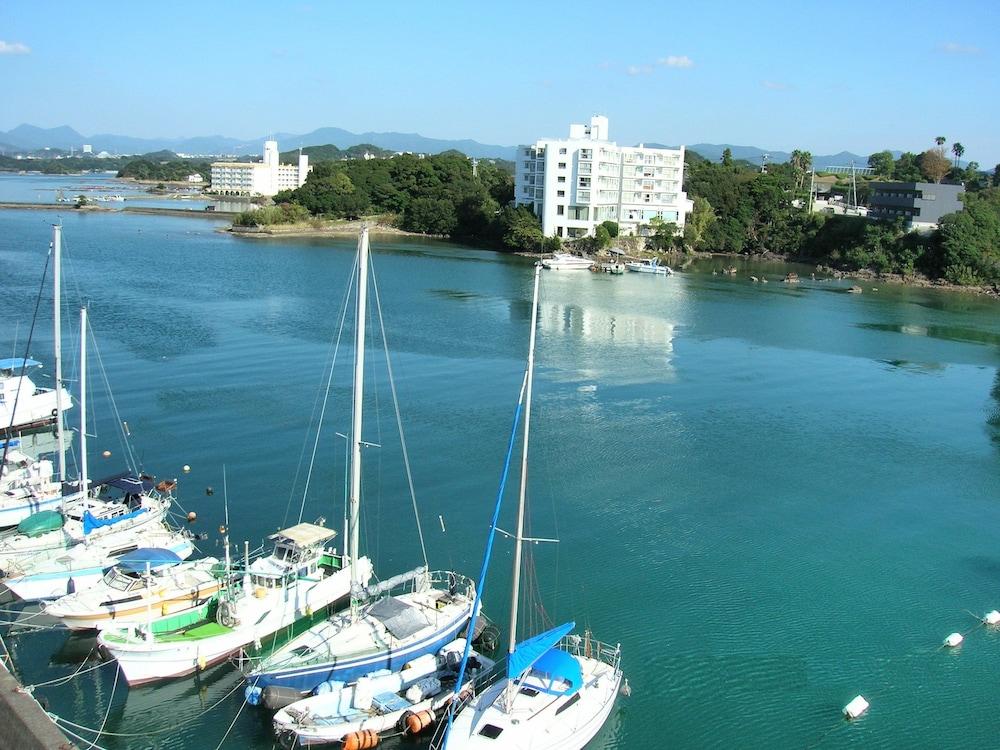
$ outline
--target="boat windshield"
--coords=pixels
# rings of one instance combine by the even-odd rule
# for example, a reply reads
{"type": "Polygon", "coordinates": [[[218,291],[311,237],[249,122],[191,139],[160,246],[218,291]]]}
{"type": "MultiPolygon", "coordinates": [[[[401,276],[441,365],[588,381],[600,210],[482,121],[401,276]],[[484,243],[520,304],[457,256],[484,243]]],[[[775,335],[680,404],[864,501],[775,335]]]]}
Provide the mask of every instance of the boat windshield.
{"type": "Polygon", "coordinates": [[[116,567],[114,567],[106,573],[104,577],[104,582],[108,587],[118,591],[128,591],[141,585],[141,578],[124,573],[116,567]]]}

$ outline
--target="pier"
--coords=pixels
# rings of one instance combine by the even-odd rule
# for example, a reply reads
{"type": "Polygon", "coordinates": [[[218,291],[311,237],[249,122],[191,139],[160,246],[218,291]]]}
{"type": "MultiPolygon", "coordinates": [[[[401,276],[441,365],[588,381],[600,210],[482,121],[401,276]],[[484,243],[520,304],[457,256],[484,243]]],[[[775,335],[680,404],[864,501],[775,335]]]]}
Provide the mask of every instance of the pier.
{"type": "Polygon", "coordinates": [[[50,718],[46,712],[30,693],[26,692],[9,670],[4,660],[0,660],[0,750],[69,750],[75,746],[62,732],[50,718]]]}

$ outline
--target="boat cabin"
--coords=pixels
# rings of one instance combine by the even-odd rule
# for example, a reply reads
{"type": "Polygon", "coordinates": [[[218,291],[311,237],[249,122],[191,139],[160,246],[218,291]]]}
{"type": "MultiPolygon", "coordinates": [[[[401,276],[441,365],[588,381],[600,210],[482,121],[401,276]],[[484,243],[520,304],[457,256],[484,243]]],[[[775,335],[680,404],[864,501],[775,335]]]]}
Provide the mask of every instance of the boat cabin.
{"type": "Polygon", "coordinates": [[[337,536],[335,531],[315,524],[301,523],[277,533],[268,538],[275,544],[272,554],[251,564],[249,571],[252,587],[268,589],[281,588],[294,583],[297,579],[328,575],[341,567],[342,561],[340,557],[333,554],[333,550],[325,548],[325,543],[337,536]]]}

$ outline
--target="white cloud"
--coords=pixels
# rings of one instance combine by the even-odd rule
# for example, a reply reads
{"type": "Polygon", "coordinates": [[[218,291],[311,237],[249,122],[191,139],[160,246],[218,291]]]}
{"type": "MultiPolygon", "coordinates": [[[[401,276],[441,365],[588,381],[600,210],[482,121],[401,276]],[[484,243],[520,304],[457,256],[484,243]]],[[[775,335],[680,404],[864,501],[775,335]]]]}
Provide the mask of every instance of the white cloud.
{"type": "Polygon", "coordinates": [[[625,70],[629,76],[648,75],[653,72],[652,66],[648,65],[631,65],[625,70]]]}
{"type": "Polygon", "coordinates": [[[948,54],[971,55],[977,55],[983,51],[976,46],[963,44],[955,42],[947,42],[939,45],[939,50],[948,54]]]}
{"type": "Polygon", "coordinates": [[[690,68],[694,66],[694,62],[688,55],[670,55],[666,57],[660,58],[657,62],[661,65],[676,68],[690,68]]]}
{"type": "Polygon", "coordinates": [[[771,90],[787,90],[791,88],[788,84],[767,80],[765,80],[760,83],[765,88],[771,90]]]}
{"type": "Polygon", "coordinates": [[[26,45],[20,42],[7,42],[0,39],[0,55],[25,55],[30,53],[30,48],[26,45]]]}

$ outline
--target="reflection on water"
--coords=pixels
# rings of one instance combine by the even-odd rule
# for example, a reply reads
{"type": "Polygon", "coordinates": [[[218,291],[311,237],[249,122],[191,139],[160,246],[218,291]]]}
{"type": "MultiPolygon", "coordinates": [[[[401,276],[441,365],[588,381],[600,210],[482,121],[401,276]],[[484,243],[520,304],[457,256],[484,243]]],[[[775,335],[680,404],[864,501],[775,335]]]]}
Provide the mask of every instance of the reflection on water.
{"type": "Polygon", "coordinates": [[[992,442],[1000,449],[1000,371],[998,369],[990,395],[993,401],[993,407],[986,419],[992,442]]]}
{"type": "Polygon", "coordinates": [[[912,336],[920,336],[965,343],[1000,344],[1000,334],[990,331],[986,331],[972,328],[953,326],[905,324],[890,323],[856,323],[857,327],[865,329],[900,333],[912,336]]]}

